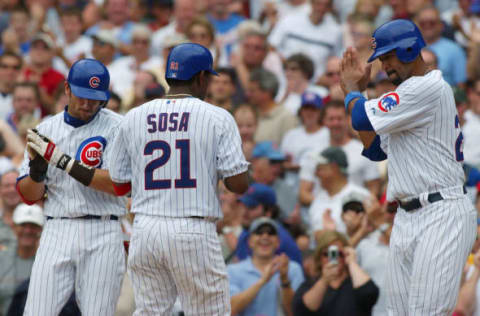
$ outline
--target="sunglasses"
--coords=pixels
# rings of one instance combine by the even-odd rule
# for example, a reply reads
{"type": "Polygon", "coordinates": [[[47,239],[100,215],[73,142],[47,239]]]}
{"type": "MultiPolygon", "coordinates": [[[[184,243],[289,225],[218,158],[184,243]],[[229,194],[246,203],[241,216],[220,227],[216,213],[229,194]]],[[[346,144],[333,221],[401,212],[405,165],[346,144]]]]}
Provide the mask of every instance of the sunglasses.
{"type": "MultiPolygon", "coordinates": [[[[324,251],[323,253],[322,251],[322,256],[324,257],[328,257],[328,251],[324,251]]],[[[339,257],[343,258],[344,257],[344,253],[341,251],[339,251],[339,257]]]]}
{"type": "Polygon", "coordinates": [[[4,63],[0,64],[0,68],[7,69],[19,70],[21,69],[21,65],[11,65],[3,64],[4,63]]]}
{"type": "Polygon", "coordinates": [[[276,230],[271,227],[267,226],[256,230],[254,233],[256,235],[260,235],[258,236],[265,234],[265,233],[269,235],[269,236],[273,236],[277,235],[276,230]]]}

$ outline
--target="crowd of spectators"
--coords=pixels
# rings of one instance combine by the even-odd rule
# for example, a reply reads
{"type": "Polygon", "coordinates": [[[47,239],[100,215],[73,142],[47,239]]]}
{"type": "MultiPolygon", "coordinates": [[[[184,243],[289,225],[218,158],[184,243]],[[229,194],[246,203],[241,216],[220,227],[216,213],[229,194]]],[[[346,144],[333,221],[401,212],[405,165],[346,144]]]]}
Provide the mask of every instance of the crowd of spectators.
{"type": "MultiPolygon", "coordinates": [[[[480,0],[5,0],[0,3],[0,315],[21,315],[30,273],[44,222],[41,205],[28,206],[22,203],[15,189],[18,167],[24,156],[26,131],[47,117],[63,111],[66,105],[64,82],[71,65],[80,58],[95,58],[105,64],[110,73],[111,97],[106,108],[122,114],[148,101],[165,96],[169,88],[164,78],[166,57],[173,46],[187,42],[202,44],[211,51],[218,76],[211,78],[207,101],[230,112],[238,125],[245,157],[251,163],[250,173],[253,183],[245,195],[237,196],[218,184],[224,217],[217,225],[230,282],[232,315],[386,315],[385,278],[390,234],[396,210],[395,201],[386,201],[384,192],[387,184],[386,164],[373,162],[361,155],[363,148],[345,111],[340,81],[341,56],[346,47],[354,46],[365,63],[372,52],[371,35],[375,28],[392,19],[412,19],[419,27],[427,44],[421,55],[430,67],[441,69],[444,78],[452,87],[463,133],[465,184],[469,196],[480,213],[480,68],[480,0]],[[331,260],[329,249],[338,249],[336,261],[331,260]]],[[[466,266],[455,315],[480,315],[480,241],[476,242],[466,266]]],[[[395,89],[377,61],[373,62],[371,78],[367,91],[369,98],[376,98],[395,89]]],[[[131,315],[135,307],[128,276],[124,282],[117,315],[131,315]]],[[[73,295],[65,309],[65,313],[79,314],[73,295]]],[[[131,228],[127,217],[122,222],[126,236],[131,228]]],[[[181,301],[176,308],[181,313],[181,301]]]]}

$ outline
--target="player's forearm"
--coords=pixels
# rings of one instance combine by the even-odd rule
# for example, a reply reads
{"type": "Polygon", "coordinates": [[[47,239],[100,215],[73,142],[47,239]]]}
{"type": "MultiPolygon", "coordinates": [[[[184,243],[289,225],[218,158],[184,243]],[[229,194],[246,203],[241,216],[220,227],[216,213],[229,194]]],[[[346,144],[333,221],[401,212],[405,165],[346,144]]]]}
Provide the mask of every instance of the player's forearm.
{"type": "Polygon", "coordinates": [[[370,280],[370,276],[359,266],[357,262],[351,262],[348,266],[350,274],[352,280],[353,288],[358,288],[365,284],[370,280]]]}
{"type": "Polygon", "coordinates": [[[91,182],[89,186],[90,187],[96,190],[100,191],[114,195],[116,195],[114,188],[113,183],[110,177],[108,170],[100,169],[95,169],[95,173],[94,174],[91,182]]]}
{"type": "Polygon", "coordinates": [[[306,292],[303,296],[303,302],[307,308],[311,311],[317,311],[320,307],[323,301],[325,294],[327,290],[328,286],[327,282],[323,279],[321,278],[315,283],[311,289],[306,292]]]}
{"type": "Polygon", "coordinates": [[[18,181],[17,185],[17,189],[19,193],[25,201],[35,202],[42,199],[44,195],[45,191],[45,184],[42,182],[36,182],[31,179],[30,176],[28,176],[18,181]]]}
{"type": "Polygon", "coordinates": [[[374,140],[377,135],[374,131],[358,131],[359,136],[361,141],[362,141],[364,148],[369,148],[372,144],[374,140]]]}
{"type": "Polygon", "coordinates": [[[256,283],[246,290],[236,295],[232,296],[231,300],[231,304],[232,314],[233,315],[237,314],[243,311],[255,298],[258,293],[265,283],[262,279],[256,282],[256,283]]]}
{"type": "Polygon", "coordinates": [[[464,284],[461,288],[459,294],[456,310],[461,311],[468,315],[473,311],[476,305],[476,287],[478,282],[480,278],[480,269],[475,268],[471,276],[464,284]]]}
{"type": "Polygon", "coordinates": [[[246,172],[226,178],[224,180],[225,185],[229,191],[239,194],[242,194],[246,192],[248,188],[249,184],[248,177],[248,171],[246,171],[246,172]]]}

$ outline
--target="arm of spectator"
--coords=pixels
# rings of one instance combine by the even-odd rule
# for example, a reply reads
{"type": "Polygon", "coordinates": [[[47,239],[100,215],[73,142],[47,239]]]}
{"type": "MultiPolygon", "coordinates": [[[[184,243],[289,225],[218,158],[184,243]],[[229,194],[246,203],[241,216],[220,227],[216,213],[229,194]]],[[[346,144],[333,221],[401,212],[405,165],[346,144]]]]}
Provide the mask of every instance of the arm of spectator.
{"type": "Polygon", "coordinates": [[[323,300],[328,288],[328,284],[334,279],[337,274],[338,266],[337,264],[329,263],[322,267],[322,275],[320,279],[303,295],[302,300],[304,306],[310,311],[318,311],[323,303],[323,300]]]}
{"type": "Polygon", "coordinates": [[[237,51],[231,54],[230,61],[231,64],[235,69],[238,79],[243,90],[247,91],[249,81],[250,79],[250,73],[246,65],[244,64],[243,59],[243,54],[242,49],[240,46],[237,51]]]}
{"type": "Polygon", "coordinates": [[[266,268],[262,275],[260,279],[250,287],[244,291],[232,296],[231,299],[231,304],[232,316],[241,312],[250,305],[257,295],[261,289],[272,277],[279,269],[280,257],[275,257],[272,261],[266,268]]]}
{"type": "Polygon", "coordinates": [[[19,137],[5,121],[0,120],[0,133],[4,139],[5,143],[5,148],[2,154],[10,158],[13,158],[18,156],[22,156],[24,151],[24,146],[22,141],[19,137]]]}
{"type": "Polygon", "coordinates": [[[366,215],[362,218],[362,222],[360,227],[350,239],[349,238],[349,243],[351,247],[355,248],[365,236],[367,236],[373,230],[370,224],[369,223],[368,218],[366,215]]]}
{"type": "Polygon", "coordinates": [[[381,179],[379,178],[375,179],[373,179],[371,180],[365,181],[365,187],[369,190],[371,194],[377,197],[380,195],[381,185],[381,179]]]}
{"type": "Polygon", "coordinates": [[[299,189],[299,201],[302,205],[307,206],[311,204],[313,202],[314,198],[313,192],[314,184],[313,182],[304,180],[300,180],[299,189]]]}
{"type": "Polygon", "coordinates": [[[286,316],[293,316],[292,305],[294,295],[294,291],[292,287],[291,281],[288,274],[289,266],[289,257],[284,253],[279,256],[279,269],[281,286],[281,290],[282,306],[286,316]]]}
{"type": "Polygon", "coordinates": [[[471,275],[462,286],[460,290],[456,308],[456,312],[461,312],[466,315],[470,315],[474,311],[476,304],[476,291],[477,285],[480,279],[480,251],[477,251],[474,256],[474,269],[471,275]]]}
{"type": "Polygon", "coordinates": [[[354,249],[349,247],[344,248],[345,254],[345,260],[348,266],[348,267],[352,281],[353,287],[355,289],[360,287],[366,284],[370,280],[370,276],[359,266],[357,262],[356,253],[354,249]]]}

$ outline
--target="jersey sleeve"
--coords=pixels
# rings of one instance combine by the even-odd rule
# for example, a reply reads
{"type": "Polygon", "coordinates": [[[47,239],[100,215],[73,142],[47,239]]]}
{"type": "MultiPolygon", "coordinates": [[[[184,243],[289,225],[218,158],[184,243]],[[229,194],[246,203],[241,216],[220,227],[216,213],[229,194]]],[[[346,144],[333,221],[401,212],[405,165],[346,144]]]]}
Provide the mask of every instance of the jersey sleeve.
{"type": "Polygon", "coordinates": [[[383,134],[396,133],[425,126],[431,122],[438,106],[441,93],[437,90],[443,88],[436,82],[431,83],[425,79],[421,81],[414,81],[409,84],[399,87],[396,91],[384,94],[380,98],[369,100],[364,104],[366,113],[371,124],[377,134],[381,135],[383,134]],[[418,85],[413,86],[414,82],[418,85]]]}
{"type": "Polygon", "coordinates": [[[132,172],[131,159],[130,154],[128,150],[128,142],[126,138],[128,127],[126,118],[116,129],[115,134],[113,141],[111,150],[108,156],[110,162],[109,167],[109,171],[112,181],[119,183],[126,183],[131,181],[132,176],[132,172]]]}
{"type": "Polygon", "coordinates": [[[248,170],[249,163],[246,160],[242,151],[240,134],[237,126],[233,118],[230,114],[226,113],[222,126],[218,141],[217,164],[217,169],[222,179],[242,173],[248,170]]]}

